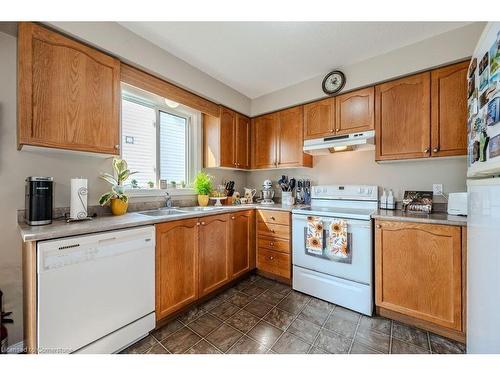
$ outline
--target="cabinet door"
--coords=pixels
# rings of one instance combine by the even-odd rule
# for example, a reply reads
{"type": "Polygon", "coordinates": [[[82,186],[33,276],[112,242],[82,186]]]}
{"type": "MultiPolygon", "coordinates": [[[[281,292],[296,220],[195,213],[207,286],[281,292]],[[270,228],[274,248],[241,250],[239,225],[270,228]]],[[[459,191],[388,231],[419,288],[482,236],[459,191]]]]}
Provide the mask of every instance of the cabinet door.
{"type": "Polygon", "coordinates": [[[304,139],[309,139],[320,138],[332,135],[335,131],[335,98],[329,98],[324,100],[319,101],[304,105],[304,139]]]}
{"type": "Polygon", "coordinates": [[[170,314],[195,301],[198,297],[198,219],[188,219],[169,222],[156,225],[156,318],[159,320],[170,314]]]}
{"type": "Polygon", "coordinates": [[[303,153],[303,105],[286,110],[278,112],[279,118],[279,122],[277,136],[278,167],[289,167],[312,166],[312,157],[303,153]]]}
{"type": "Polygon", "coordinates": [[[236,212],[231,215],[230,231],[231,235],[230,245],[231,265],[231,279],[236,278],[253,268],[252,261],[252,257],[255,258],[255,219],[253,210],[236,212]]]}
{"type": "Polygon", "coordinates": [[[271,114],[258,117],[252,120],[253,122],[253,132],[252,136],[253,148],[253,168],[259,169],[262,168],[271,168],[276,167],[277,162],[276,157],[276,142],[277,114],[271,114]]]}
{"type": "Polygon", "coordinates": [[[442,156],[467,155],[467,74],[469,61],[431,71],[431,85],[432,99],[431,103],[432,119],[431,138],[432,136],[431,149],[432,156],[442,156]]]}
{"type": "Polygon", "coordinates": [[[229,167],[233,168],[236,167],[235,149],[236,129],[236,113],[223,107],[221,108],[220,127],[220,165],[224,167],[229,167]]]}
{"type": "Polygon", "coordinates": [[[73,150],[113,154],[119,154],[120,67],[120,62],[116,59],[59,34],[32,23],[20,23],[18,43],[18,74],[19,146],[23,144],[73,150]]]}
{"type": "Polygon", "coordinates": [[[426,72],[382,84],[375,87],[375,117],[376,139],[376,160],[388,160],[422,158],[430,156],[430,73],[426,72]]]}
{"type": "Polygon", "coordinates": [[[376,305],[390,310],[442,326],[461,331],[462,321],[462,291],[461,232],[460,227],[452,226],[388,221],[377,221],[375,237],[376,237],[375,263],[376,305]]]}
{"type": "Polygon", "coordinates": [[[246,169],[250,168],[250,128],[250,119],[244,116],[237,114],[236,123],[236,158],[237,168],[241,168],[246,169]]]}
{"type": "Polygon", "coordinates": [[[225,284],[230,279],[229,264],[229,217],[227,214],[204,217],[199,219],[200,224],[199,229],[199,293],[200,297],[207,294],[225,284]]]}
{"type": "Polygon", "coordinates": [[[336,134],[346,134],[374,129],[374,87],[367,87],[369,88],[362,89],[338,96],[335,98],[336,106],[336,134]]]}

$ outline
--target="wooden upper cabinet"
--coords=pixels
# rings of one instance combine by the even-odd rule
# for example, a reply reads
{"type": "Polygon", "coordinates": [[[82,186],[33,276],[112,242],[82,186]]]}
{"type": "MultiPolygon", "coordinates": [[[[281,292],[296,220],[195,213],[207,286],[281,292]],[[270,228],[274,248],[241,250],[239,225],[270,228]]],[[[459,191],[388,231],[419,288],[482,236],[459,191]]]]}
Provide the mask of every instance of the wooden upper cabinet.
{"type": "Polygon", "coordinates": [[[220,107],[220,115],[217,117],[206,114],[203,115],[203,137],[204,167],[210,168],[217,167],[224,167],[242,169],[246,169],[250,168],[250,119],[229,109],[224,107],[220,107]]]}
{"type": "Polygon", "coordinates": [[[462,269],[461,228],[456,226],[426,224],[390,221],[377,221],[375,236],[375,279],[376,287],[375,296],[377,306],[408,316],[458,331],[462,331],[462,269]]]}
{"type": "Polygon", "coordinates": [[[375,118],[376,140],[376,160],[412,159],[430,156],[430,72],[426,72],[414,75],[375,86],[375,118]]]}
{"type": "Polygon", "coordinates": [[[255,216],[253,210],[236,212],[231,215],[230,230],[231,278],[236,278],[255,267],[255,216]]]}
{"type": "Polygon", "coordinates": [[[335,98],[333,97],[304,105],[304,139],[310,139],[326,137],[332,135],[335,131],[335,98]]]}
{"type": "Polygon", "coordinates": [[[118,60],[74,40],[35,24],[19,22],[18,48],[18,146],[29,145],[110,154],[119,154],[120,82],[120,64],[118,60]]]}
{"type": "Polygon", "coordinates": [[[277,150],[278,154],[277,159],[277,167],[291,167],[312,166],[312,156],[303,153],[303,106],[299,106],[278,112],[279,116],[279,123],[276,140],[277,142],[277,150]]]}
{"type": "Polygon", "coordinates": [[[442,156],[467,155],[467,74],[469,61],[460,63],[431,71],[431,125],[431,152],[432,156],[442,156]]]}
{"type": "Polygon", "coordinates": [[[236,121],[236,113],[226,108],[222,107],[220,117],[220,133],[221,137],[220,142],[221,142],[220,153],[220,165],[224,167],[236,167],[236,131],[235,127],[236,121]]]}
{"type": "Polygon", "coordinates": [[[276,140],[276,136],[278,124],[278,116],[275,114],[270,114],[257,117],[252,120],[252,136],[253,150],[252,154],[253,160],[252,167],[257,169],[264,168],[271,168],[276,167],[277,161],[276,140]]]}
{"type": "Polygon", "coordinates": [[[189,219],[156,224],[156,318],[159,320],[170,314],[195,301],[198,297],[198,219],[189,219]]]}
{"type": "Polygon", "coordinates": [[[336,134],[349,134],[349,133],[365,131],[374,129],[374,87],[370,87],[363,89],[354,91],[335,97],[336,109],[336,134]]]}
{"type": "Polygon", "coordinates": [[[199,293],[200,297],[210,293],[230,280],[229,226],[229,215],[223,214],[199,218],[199,293]]]}
{"type": "Polygon", "coordinates": [[[236,163],[238,168],[249,169],[250,167],[250,119],[237,113],[236,120],[236,139],[235,141],[236,145],[236,149],[235,153],[236,163]]]}

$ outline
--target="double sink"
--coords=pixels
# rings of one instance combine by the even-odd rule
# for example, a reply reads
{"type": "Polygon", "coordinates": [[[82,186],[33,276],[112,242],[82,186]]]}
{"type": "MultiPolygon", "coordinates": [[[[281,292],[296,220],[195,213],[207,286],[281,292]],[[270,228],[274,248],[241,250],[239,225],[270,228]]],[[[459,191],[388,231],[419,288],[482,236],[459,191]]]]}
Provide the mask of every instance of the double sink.
{"type": "Polygon", "coordinates": [[[146,211],[138,212],[140,214],[149,216],[154,217],[158,217],[187,214],[198,212],[217,211],[223,209],[223,207],[212,207],[214,206],[206,207],[197,206],[193,207],[169,208],[162,208],[151,210],[146,211]]]}

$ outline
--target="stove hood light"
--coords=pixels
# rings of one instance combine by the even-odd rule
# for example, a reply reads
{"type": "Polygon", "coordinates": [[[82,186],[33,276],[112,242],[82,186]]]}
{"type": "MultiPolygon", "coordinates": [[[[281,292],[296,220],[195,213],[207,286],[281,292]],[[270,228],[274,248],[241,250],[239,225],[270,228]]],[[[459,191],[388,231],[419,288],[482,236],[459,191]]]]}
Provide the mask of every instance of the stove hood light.
{"type": "Polygon", "coordinates": [[[352,151],[354,150],[352,146],[336,146],[328,150],[332,153],[344,152],[347,151],[352,151]]]}

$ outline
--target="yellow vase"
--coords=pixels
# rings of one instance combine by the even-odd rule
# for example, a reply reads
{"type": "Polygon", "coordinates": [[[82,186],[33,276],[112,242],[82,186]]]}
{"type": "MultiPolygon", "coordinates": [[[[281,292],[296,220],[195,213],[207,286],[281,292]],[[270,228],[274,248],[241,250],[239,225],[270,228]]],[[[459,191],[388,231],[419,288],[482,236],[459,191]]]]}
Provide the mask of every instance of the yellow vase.
{"type": "Polygon", "coordinates": [[[207,195],[198,195],[198,204],[201,206],[207,206],[209,201],[209,196],[207,195]]]}
{"type": "Polygon", "coordinates": [[[111,199],[110,205],[111,207],[112,214],[116,216],[122,215],[126,213],[128,208],[128,202],[124,202],[123,200],[117,199],[111,199]]]}

